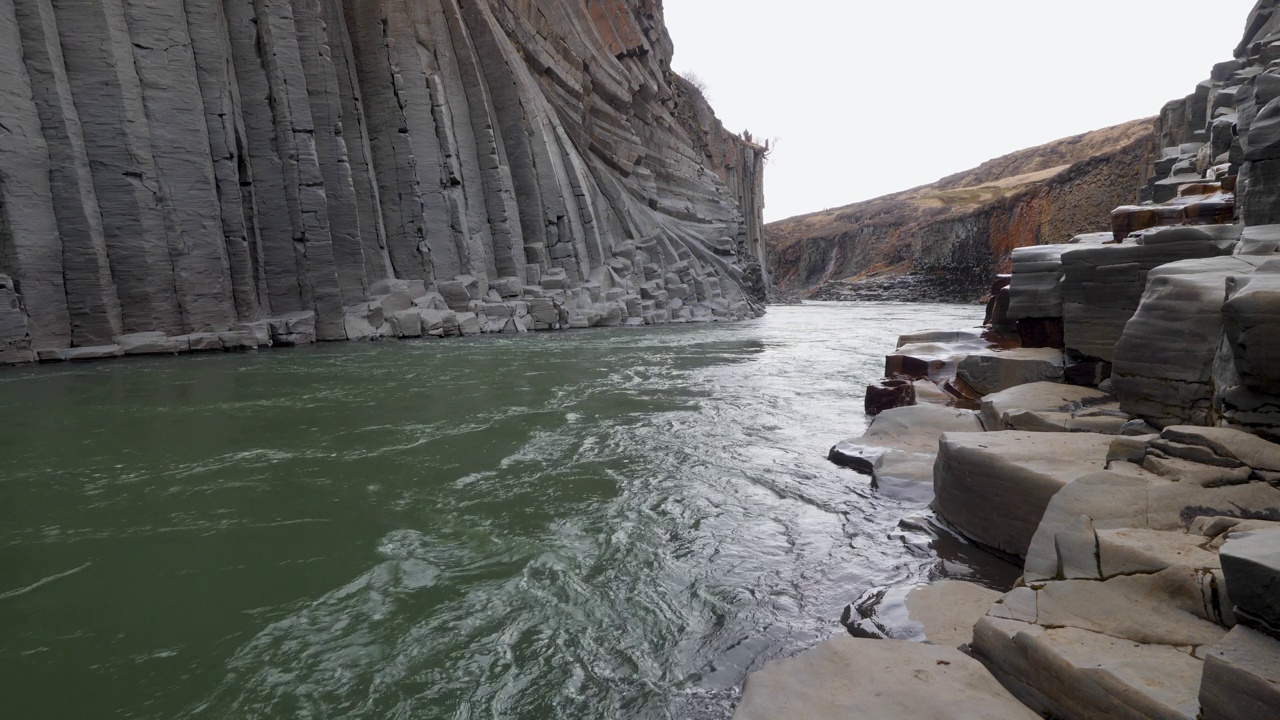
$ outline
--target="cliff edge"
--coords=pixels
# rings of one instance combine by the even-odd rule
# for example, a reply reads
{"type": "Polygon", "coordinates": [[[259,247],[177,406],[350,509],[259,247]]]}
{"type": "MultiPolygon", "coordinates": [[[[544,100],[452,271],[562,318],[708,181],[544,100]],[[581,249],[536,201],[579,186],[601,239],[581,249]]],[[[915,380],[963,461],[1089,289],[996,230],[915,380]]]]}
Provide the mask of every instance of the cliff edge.
{"type": "Polygon", "coordinates": [[[703,98],[669,70],[673,50],[660,0],[483,0],[197,0],[159,5],[138,0],[0,0],[0,362],[89,358],[129,353],[224,349],[299,342],[746,318],[763,312],[761,204],[763,148],[725,130],[703,98]]]}
{"type": "Polygon", "coordinates": [[[772,273],[781,289],[821,299],[891,299],[973,301],[987,293],[992,273],[1007,271],[1012,249],[1030,244],[1041,244],[1107,228],[1106,217],[1113,207],[1135,200],[1134,188],[1142,184],[1156,139],[1154,119],[1145,119],[1072,137],[1011,154],[921,187],[859,203],[771,223],[765,228],[772,273]]]}

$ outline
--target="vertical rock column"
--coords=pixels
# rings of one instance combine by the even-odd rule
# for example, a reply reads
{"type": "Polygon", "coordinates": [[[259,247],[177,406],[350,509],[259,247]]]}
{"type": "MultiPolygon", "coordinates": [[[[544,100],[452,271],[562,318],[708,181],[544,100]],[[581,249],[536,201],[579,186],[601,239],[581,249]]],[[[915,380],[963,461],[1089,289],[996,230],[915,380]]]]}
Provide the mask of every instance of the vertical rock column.
{"type": "Polygon", "coordinates": [[[239,93],[239,115],[243,118],[245,146],[237,150],[248,159],[247,173],[241,173],[241,182],[252,179],[254,219],[260,243],[261,273],[265,294],[260,297],[263,313],[278,313],[303,310],[298,260],[293,247],[294,234],[285,189],[283,162],[275,151],[276,143],[271,91],[260,51],[265,45],[259,41],[255,2],[251,0],[224,0],[224,7],[235,77],[239,93]]]}
{"type": "Polygon", "coordinates": [[[255,224],[254,205],[256,201],[252,179],[244,149],[247,145],[226,17],[220,1],[187,0],[186,12],[205,117],[236,314],[243,321],[253,321],[259,316],[260,298],[266,295],[265,279],[259,276],[261,269],[261,248],[255,224]]]}
{"type": "Polygon", "coordinates": [[[82,134],[79,115],[74,104],[64,62],[53,8],[49,0],[25,0],[15,6],[22,37],[22,51],[48,149],[52,198],[62,242],[62,266],[73,344],[79,346],[110,344],[113,337],[123,332],[120,307],[110,269],[97,198],[82,134]]]}
{"type": "Polygon", "coordinates": [[[481,57],[463,18],[456,0],[445,0],[442,4],[459,71],[462,88],[465,94],[483,190],[482,206],[487,213],[487,223],[491,239],[490,259],[498,277],[524,277],[524,268],[527,263],[517,201],[500,135],[496,127],[495,110],[486,87],[486,78],[481,65],[481,57]]]}
{"type": "Polygon", "coordinates": [[[149,143],[156,167],[161,208],[168,227],[168,245],[186,333],[225,330],[236,321],[226,247],[204,109],[186,16],[181,2],[156,3],[149,0],[124,0],[129,41],[145,108],[149,143]]]}
{"type": "Polygon", "coordinates": [[[15,287],[0,280],[0,318],[0,333],[0,351],[18,361],[32,347],[65,347],[70,344],[71,333],[62,266],[62,249],[50,186],[49,155],[22,55],[22,43],[13,0],[0,0],[0,175],[0,274],[8,275],[15,287]],[[26,340],[16,305],[19,296],[25,304],[30,324],[30,340],[26,340]]]}
{"type": "MultiPolygon", "coordinates": [[[[316,337],[320,340],[346,339],[343,321],[343,306],[328,219],[328,202],[316,144],[316,137],[305,73],[292,6],[287,0],[260,0],[255,4],[258,35],[264,54],[266,76],[273,113],[276,149],[282,162],[284,190],[293,231],[293,247],[304,309],[316,312],[316,337]]],[[[308,57],[307,62],[319,60],[308,57]]]]}
{"type": "Polygon", "coordinates": [[[346,22],[342,0],[321,0],[323,20],[328,30],[330,49],[341,106],[341,138],[347,150],[347,160],[352,176],[367,280],[370,284],[393,277],[390,258],[388,252],[377,179],[374,174],[368,136],[368,123],[364,115],[362,96],[350,35],[346,22]]]}
{"type": "Polygon", "coordinates": [[[368,293],[360,217],[346,143],[342,134],[343,114],[339,83],[331,55],[329,34],[321,17],[320,3],[316,0],[292,0],[300,56],[310,102],[316,155],[322,175],[335,267],[344,305],[365,301],[368,293]]]}
{"type": "Polygon", "coordinates": [[[438,182],[439,154],[429,154],[421,139],[426,134],[434,144],[435,131],[425,77],[411,65],[416,52],[416,41],[407,27],[412,21],[400,0],[352,0],[344,4],[363,105],[384,224],[388,254],[396,277],[433,282],[436,276],[449,279],[460,273],[457,251],[450,235],[447,210],[438,182]],[[403,75],[401,68],[401,47],[408,57],[403,75]]]}
{"type": "MultiPolygon", "coordinates": [[[[180,335],[184,330],[169,239],[171,229],[162,207],[161,187],[151,146],[151,135],[122,0],[57,0],[53,2],[70,87],[81,116],[81,126],[102,219],[103,234],[120,303],[125,332],[158,331],[180,335]]],[[[30,307],[38,306],[32,299],[25,300],[30,307]]]]}
{"type": "Polygon", "coordinates": [[[541,190],[538,182],[529,133],[530,120],[520,93],[521,83],[512,64],[517,58],[508,38],[500,32],[487,6],[481,3],[464,3],[461,8],[479,59],[480,68],[493,113],[493,131],[506,161],[501,172],[509,177],[516,204],[517,219],[524,247],[511,250],[517,258],[523,256],[527,266],[536,266],[539,273],[546,269],[547,226],[541,190]]]}

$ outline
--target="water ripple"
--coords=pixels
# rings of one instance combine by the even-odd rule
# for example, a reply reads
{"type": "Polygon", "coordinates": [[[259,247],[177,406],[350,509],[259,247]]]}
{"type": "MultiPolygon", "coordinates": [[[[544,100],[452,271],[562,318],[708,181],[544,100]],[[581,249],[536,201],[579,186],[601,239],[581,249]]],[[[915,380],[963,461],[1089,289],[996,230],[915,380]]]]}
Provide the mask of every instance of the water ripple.
{"type": "Polygon", "coordinates": [[[824,461],[832,442],[863,430],[862,388],[882,372],[883,352],[923,318],[946,328],[977,320],[978,308],[822,305],[775,309],[764,320],[733,325],[340,346],[61,370],[31,369],[0,379],[0,412],[14,419],[7,473],[0,481],[0,567],[16,590],[1,596],[0,674],[14,679],[7,702],[18,716],[118,715],[138,718],[237,719],[728,718],[744,676],[763,664],[844,631],[840,618],[852,607],[933,575],[981,573],[964,547],[924,519],[902,522],[925,509],[880,498],[863,479],[824,461]]]}

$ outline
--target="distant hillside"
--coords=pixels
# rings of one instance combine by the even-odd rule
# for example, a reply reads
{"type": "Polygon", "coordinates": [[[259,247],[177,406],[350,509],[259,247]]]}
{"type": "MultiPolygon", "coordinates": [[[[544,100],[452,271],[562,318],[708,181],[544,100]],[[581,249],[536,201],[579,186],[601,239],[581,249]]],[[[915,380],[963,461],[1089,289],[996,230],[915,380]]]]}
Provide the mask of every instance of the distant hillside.
{"type": "Polygon", "coordinates": [[[1005,269],[1014,246],[1063,242],[1081,233],[1107,230],[1110,210],[1135,200],[1135,189],[1143,183],[1155,144],[1154,119],[1144,119],[1022,150],[922,187],[859,203],[772,223],[764,229],[770,251],[772,276],[783,291],[831,297],[858,296],[860,287],[872,289],[871,297],[883,296],[885,287],[902,286],[909,297],[920,296],[932,299],[971,300],[982,294],[994,274],[1005,269]],[[910,274],[910,281],[898,282],[899,277],[910,274]]]}

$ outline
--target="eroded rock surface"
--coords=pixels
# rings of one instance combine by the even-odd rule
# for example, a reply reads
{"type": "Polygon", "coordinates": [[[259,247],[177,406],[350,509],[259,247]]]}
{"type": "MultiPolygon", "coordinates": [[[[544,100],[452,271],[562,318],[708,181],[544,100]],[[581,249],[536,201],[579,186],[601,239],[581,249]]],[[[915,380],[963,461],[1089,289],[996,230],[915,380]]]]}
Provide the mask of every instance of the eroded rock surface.
{"type": "Polygon", "coordinates": [[[310,328],[273,332],[274,343],[742,319],[760,314],[765,293],[761,219],[764,148],[724,130],[697,89],[669,71],[672,44],[655,0],[551,0],[535,3],[382,0],[141,2],[6,0],[0,3],[0,335],[0,363],[62,356],[56,351],[119,344],[126,353],[169,351],[168,343],[139,335],[158,332],[167,338],[233,332],[237,325],[265,321],[292,326],[296,313],[310,313],[310,328]],[[444,304],[417,302],[434,293],[444,304]]]}

